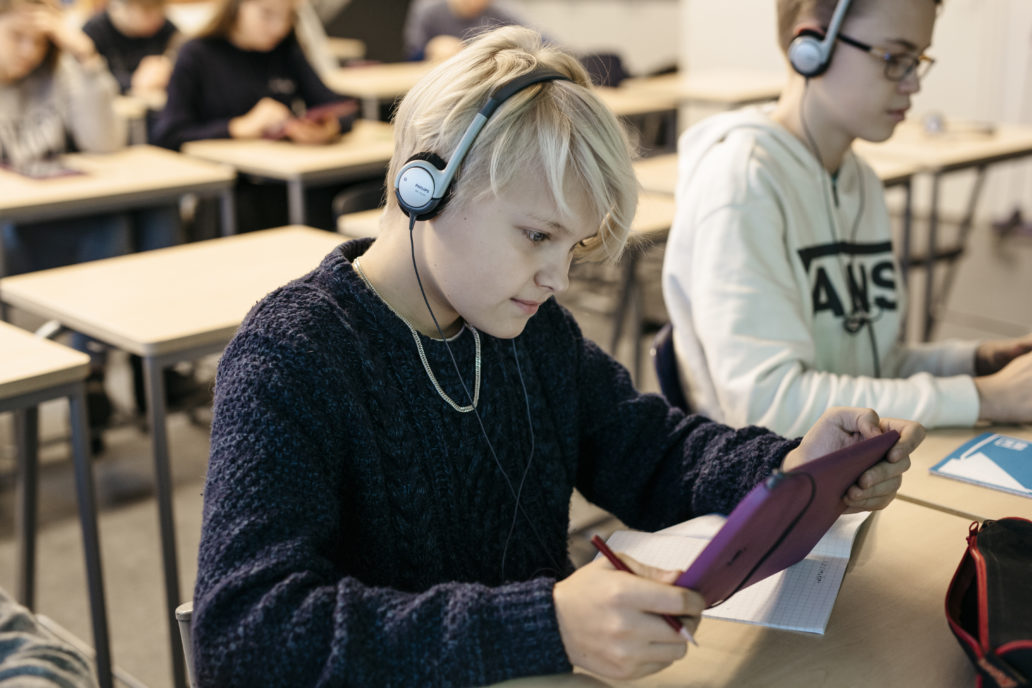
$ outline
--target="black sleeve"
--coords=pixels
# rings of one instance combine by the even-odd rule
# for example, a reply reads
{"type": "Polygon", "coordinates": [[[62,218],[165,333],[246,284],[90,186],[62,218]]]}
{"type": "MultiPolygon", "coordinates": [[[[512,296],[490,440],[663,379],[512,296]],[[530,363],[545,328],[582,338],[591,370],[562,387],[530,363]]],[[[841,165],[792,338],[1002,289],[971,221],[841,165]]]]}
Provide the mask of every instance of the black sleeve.
{"type": "MultiPolygon", "coordinates": [[[[333,103],[345,101],[354,99],[335,92],[326,86],[307,59],[300,44],[295,38],[290,38],[288,57],[291,69],[297,80],[299,93],[307,108],[333,103]]],[[[346,133],[352,128],[354,120],[357,116],[357,107],[356,114],[340,118],[341,132],[346,133]]]]}
{"type": "Polygon", "coordinates": [[[205,118],[204,86],[205,80],[218,78],[214,56],[208,55],[201,43],[197,41],[190,41],[182,47],[177,58],[167,89],[167,102],[156,123],[151,138],[153,144],[179,151],[183,143],[194,140],[224,138],[229,138],[229,117],[205,118]]]}

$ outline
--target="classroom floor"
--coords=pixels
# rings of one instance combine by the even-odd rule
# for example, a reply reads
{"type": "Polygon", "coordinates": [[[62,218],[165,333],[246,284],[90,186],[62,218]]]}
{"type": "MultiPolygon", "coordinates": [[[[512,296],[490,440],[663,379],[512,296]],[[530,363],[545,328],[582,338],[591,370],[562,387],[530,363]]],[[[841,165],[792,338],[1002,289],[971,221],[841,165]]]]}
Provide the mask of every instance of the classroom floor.
{"type": "MultiPolygon", "coordinates": [[[[164,688],[170,684],[156,506],[153,496],[149,439],[127,411],[132,406],[129,368],[125,355],[113,355],[107,385],[120,410],[121,423],[106,433],[107,451],[94,465],[100,510],[100,529],[114,660],[117,666],[148,687],[164,688]]],[[[41,413],[42,454],[37,609],[82,639],[89,639],[88,614],[72,472],[66,442],[65,406],[59,401],[45,405],[41,413]]],[[[1003,238],[988,225],[976,226],[947,304],[947,317],[936,332],[937,338],[1016,336],[1032,329],[1032,305],[1026,295],[1032,292],[1032,236],[1018,234],[1003,238]]],[[[182,413],[170,415],[169,428],[180,573],[185,600],[193,586],[201,518],[201,495],[208,451],[207,422],[211,414],[204,408],[192,420],[182,413]]],[[[14,451],[8,417],[0,417],[0,586],[14,590],[15,551],[13,518],[14,451]]],[[[610,324],[603,311],[612,302],[594,287],[587,288],[574,281],[566,301],[574,311],[587,335],[608,346],[610,324]]],[[[663,313],[657,286],[647,290],[649,313],[663,313]]],[[[647,361],[640,387],[651,392],[658,388],[647,361]]],[[[646,260],[641,267],[654,281],[658,277],[659,262],[646,260]]],[[[575,558],[591,555],[583,539],[572,541],[575,558]]],[[[213,375],[214,361],[201,361],[198,373],[203,378],[213,375]]],[[[626,342],[617,353],[624,364],[630,364],[630,345],[626,342]]],[[[37,325],[15,311],[14,323],[30,328],[37,325]]],[[[574,518],[591,521],[591,513],[575,513],[574,518]]],[[[602,530],[612,527],[613,521],[602,521],[596,526],[602,530]]]]}

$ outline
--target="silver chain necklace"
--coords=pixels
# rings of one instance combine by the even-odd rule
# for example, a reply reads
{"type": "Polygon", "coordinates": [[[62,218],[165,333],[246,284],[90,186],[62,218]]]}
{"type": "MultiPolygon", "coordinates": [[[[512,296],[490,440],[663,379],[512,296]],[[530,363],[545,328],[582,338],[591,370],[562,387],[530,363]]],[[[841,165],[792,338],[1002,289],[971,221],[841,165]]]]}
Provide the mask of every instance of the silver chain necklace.
{"type": "Polygon", "coordinates": [[[418,333],[408,320],[398,313],[370,282],[360,265],[360,261],[357,257],[352,263],[354,269],[365,284],[388,308],[388,309],[406,325],[411,333],[415,342],[421,362],[429,378],[440,397],[445,401],[455,410],[461,413],[469,413],[476,409],[479,399],[481,376],[481,343],[478,331],[466,322],[465,326],[472,332],[475,343],[475,382],[473,400],[471,405],[460,405],[447,395],[440,385],[429,364],[418,333]]]}

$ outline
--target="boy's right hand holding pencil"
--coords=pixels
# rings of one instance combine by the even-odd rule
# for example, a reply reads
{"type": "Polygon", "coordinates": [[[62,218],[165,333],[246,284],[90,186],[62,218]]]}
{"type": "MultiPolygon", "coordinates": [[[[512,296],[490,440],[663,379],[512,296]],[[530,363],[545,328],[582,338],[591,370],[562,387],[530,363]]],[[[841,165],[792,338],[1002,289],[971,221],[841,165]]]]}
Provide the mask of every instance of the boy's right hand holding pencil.
{"type": "Polygon", "coordinates": [[[706,602],[694,591],[673,585],[680,572],[649,567],[625,555],[615,555],[629,571],[619,570],[608,560],[601,558],[586,565],[555,585],[553,595],[561,635],[570,663],[604,677],[620,679],[636,678],[659,671],[686,654],[688,640],[697,628],[706,602]],[[683,634],[674,629],[664,616],[673,617],[684,626],[683,634]]]}

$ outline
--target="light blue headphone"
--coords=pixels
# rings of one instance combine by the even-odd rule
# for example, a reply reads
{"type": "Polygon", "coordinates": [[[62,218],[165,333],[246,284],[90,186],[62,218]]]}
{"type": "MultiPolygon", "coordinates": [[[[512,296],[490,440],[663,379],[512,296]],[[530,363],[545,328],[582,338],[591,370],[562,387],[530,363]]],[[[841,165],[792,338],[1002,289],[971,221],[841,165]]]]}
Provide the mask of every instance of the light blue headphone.
{"type": "Polygon", "coordinates": [[[539,68],[518,77],[497,87],[466,129],[448,163],[433,152],[417,153],[409,159],[396,176],[394,187],[399,206],[410,216],[420,221],[430,219],[441,212],[448,198],[448,190],[458,169],[471,147],[474,140],[499,105],[518,92],[534,84],[556,80],[571,80],[568,76],[551,69],[539,68]]]}
{"type": "Polygon", "coordinates": [[[837,37],[842,23],[852,0],[840,0],[837,4],[827,31],[825,34],[813,29],[803,29],[797,34],[789,45],[788,54],[789,61],[793,69],[802,76],[809,78],[821,75],[829,66],[837,37]]]}

